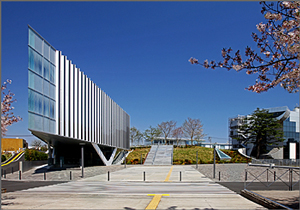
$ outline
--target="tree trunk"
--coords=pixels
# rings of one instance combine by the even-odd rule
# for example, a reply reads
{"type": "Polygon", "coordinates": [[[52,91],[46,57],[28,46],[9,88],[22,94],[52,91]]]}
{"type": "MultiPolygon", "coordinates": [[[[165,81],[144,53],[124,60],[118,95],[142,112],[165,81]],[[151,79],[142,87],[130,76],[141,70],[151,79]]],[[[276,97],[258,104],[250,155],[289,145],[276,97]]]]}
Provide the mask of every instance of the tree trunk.
{"type": "Polygon", "coordinates": [[[262,147],[261,146],[261,140],[263,139],[259,138],[258,137],[257,144],[256,158],[257,159],[259,159],[261,152],[262,147]]]}

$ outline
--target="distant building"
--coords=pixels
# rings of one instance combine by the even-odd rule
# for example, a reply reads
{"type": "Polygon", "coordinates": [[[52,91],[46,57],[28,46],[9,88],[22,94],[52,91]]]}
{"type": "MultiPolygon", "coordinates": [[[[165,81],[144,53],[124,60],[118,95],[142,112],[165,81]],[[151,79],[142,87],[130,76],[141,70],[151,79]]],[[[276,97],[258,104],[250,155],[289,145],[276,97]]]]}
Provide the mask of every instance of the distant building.
{"type": "Polygon", "coordinates": [[[28,31],[29,34],[28,41],[28,128],[32,134],[48,144],[48,148],[52,148],[49,154],[49,164],[56,164],[62,162],[66,164],[79,164],[80,160],[84,159],[85,165],[110,165],[117,149],[126,150],[130,147],[129,142],[130,118],[128,114],[102,90],[70,60],[60,51],[57,50],[32,28],[29,26],[28,31]]]}
{"type": "Polygon", "coordinates": [[[7,152],[18,152],[23,150],[27,148],[28,148],[28,142],[27,144],[26,140],[17,138],[2,138],[1,141],[1,151],[2,153],[7,152]]]}
{"type": "MultiPolygon", "coordinates": [[[[282,123],[282,127],[284,135],[284,142],[280,142],[279,145],[273,146],[268,146],[266,149],[271,150],[275,147],[287,147],[289,146],[289,142],[299,142],[299,107],[297,107],[292,111],[286,106],[281,107],[267,108],[268,112],[273,114],[274,118],[275,116],[279,122],[282,123]]],[[[234,149],[245,147],[247,145],[242,145],[242,143],[241,142],[236,140],[235,138],[244,139],[246,140],[246,137],[238,133],[238,132],[240,128],[243,124],[247,123],[246,118],[250,116],[249,115],[245,116],[241,115],[237,115],[239,116],[233,118],[229,118],[229,138],[233,148],[234,149]]],[[[248,147],[249,149],[249,144],[248,147]]]]}
{"type": "MultiPolygon", "coordinates": [[[[199,139],[201,140],[193,140],[193,145],[201,146],[204,147],[213,148],[213,145],[215,144],[217,149],[231,149],[231,145],[229,143],[208,143],[203,139],[199,139]]],[[[179,147],[180,146],[187,145],[191,145],[191,141],[190,138],[180,138],[178,142],[179,147]]],[[[165,138],[163,137],[156,137],[153,142],[153,144],[165,144],[165,138]]],[[[171,145],[177,145],[177,140],[176,138],[168,137],[167,139],[167,143],[171,145]]],[[[150,141],[146,141],[146,145],[151,145],[151,143],[150,141]]]]}

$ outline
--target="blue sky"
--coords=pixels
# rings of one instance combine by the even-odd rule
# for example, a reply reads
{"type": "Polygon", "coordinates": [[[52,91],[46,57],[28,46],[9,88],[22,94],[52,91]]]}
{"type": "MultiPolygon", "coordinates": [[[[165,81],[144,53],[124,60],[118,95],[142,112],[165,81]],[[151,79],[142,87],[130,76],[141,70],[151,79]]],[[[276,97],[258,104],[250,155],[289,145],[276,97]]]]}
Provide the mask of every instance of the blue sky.
{"type": "MultiPolygon", "coordinates": [[[[220,60],[222,47],[244,50],[247,45],[254,46],[251,36],[251,32],[256,32],[256,25],[264,20],[260,12],[261,8],[259,2],[2,2],[2,67],[2,82],[8,78],[14,80],[10,87],[17,100],[15,104],[15,114],[21,116],[24,120],[8,127],[7,136],[15,135],[29,135],[27,112],[27,71],[28,57],[27,42],[28,38],[27,25],[31,26],[53,46],[59,50],[71,60],[131,116],[131,125],[143,131],[150,126],[155,126],[164,121],[175,120],[180,126],[187,117],[199,118],[204,126],[204,133],[211,137],[213,142],[226,142],[228,138],[228,118],[253,112],[257,107],[264,108],[282,106],[287,106],[292,110],[299,102],[299,94],[291,94],[279,87],[260,94],[250,92],[244,89],[255,82],[255,77],[247,75],[243,72],[228,71],[224,69],[208,70],[200,66],[192,65],[187,61],[191,57],[195,57],[202,61],[206,59],[211,60],[220,60]]],[[[35,138],[26,136],[29,142],[35,138]]]]}

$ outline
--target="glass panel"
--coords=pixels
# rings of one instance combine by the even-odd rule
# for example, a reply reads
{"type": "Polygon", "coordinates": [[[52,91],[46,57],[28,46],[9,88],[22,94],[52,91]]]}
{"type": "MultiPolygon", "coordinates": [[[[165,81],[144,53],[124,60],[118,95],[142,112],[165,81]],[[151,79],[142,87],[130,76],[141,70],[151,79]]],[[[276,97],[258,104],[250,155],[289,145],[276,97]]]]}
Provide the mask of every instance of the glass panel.
{"type": "Polygon", "coordinates": [[[44,78],[48,80],[50,79],[49,67],[50,63],[45,59],[44,58],[44,63],[43,67],[44,71],[44,78]]]}
{"type": "Polygon", "coordinates": [[[35,41],[35,36],[34,32],[30,29],[29,30],[28,43],[30,46],[34,48],[35,47],[35,43],[34,45],[35,42],[34,39],[35,41]]]}
{"type": "Polygon", "coordinates": [[[43,54],[43,40],[37,35],[35,35],[35,49],[41,54],[43,54]]]}
{"type": "Polygon", "coordinates": [[[34,129],[39,130],[41,130],[42,132],[43,128],[43,117],[38,115],[34,115],[34,129]]]}
{"type": "Polygon", "coordinates": [[[55,66],[51,64],[50,65],[50,81],[53,83],[55,83],[55,66]]]}
{"type": "Polygon", "coordinates": [[[49,116],[49,99],[45,97],[44,98],[44,114],[43,112],[44,116],[50,117],[49,116]]]}
{"type": "Polygon", "coordinates": [[[44,44],[44,54],[43,52],[44,57],[48,59],[49,61],[50,59],[50,47],[45,41],[44,44]]]}
{"type": "Polygon", "coordinates": [[[28,110],[30,111],[34,111],[34,101],[35,103],[34,98],[34,92],[32,90],[28,89],[28,110]]]}
{"type": "Polygon", "coordinates": [[[37,130],[38,130],[42,131],[43,129],[43,117],[40,116],[33,113],[28,113],[29,123],[28,125],[30,129],[37,130]]]}
{"type": "Polygon", "coordinates": [[[30,71],[28,71],[28,86],[33,89],[41,93],[43,92],[43,79],[41,77],[34,73],[30,71]]]}
{"type": "Polygon", "coordinates": [[[33,114],[32,113],[28,113],[28,128],[30,129],[34,129],[34,121],[33,114]]]}
{"type": "Polygon", "coordinates": [[[34,71],[41,75],[41,76],[43,75],[42,68],[42,56],[41,56],[37,53],[33,51],[34,57],[34,71]]]}
{"type": "Polygon", "coordinates": [[[55,86],[51,84],[50,85],[50,93],[49,94],[50,98],[55,99],[55,86]]]}
{"type": "Polygon", "coordinates": [[[56,132],[55,125],[55,121],[53,120],[49,120],[49,126],[50,124],[49,128],[49,132],[51,133],[55,133],[56,132]]]}
{"type": "Polygon", "coordinates": [[[35,70],[34,67],[35,67],[34,62],[34,52],[29,46],[28,49],[28,68],[34,71],[35,70]]]}
{"type": "Polygon", "coordinates": [[[54,120],[55,116],[55,101],[51,100],[50,101],[50,118],[53,118],[54,120]]]}
{"type": "Polygon", "coordinates": [[[43,114],[43,96],[37,93],[36,92],[36,96],[37,100],[36,98],[37,103],[37,107],[35,107],[37,113],[42,114],[43,114]]]}
{"type": "Polygon", "coordinates": [[[43,83],[43,91],[44,95],[49,96],[49,89],[50,83],[48,81],[44,80],[43,83]]]}
{"type": "Polygon", "coordinates": [[[43,122],[44,122],[43,131],[48,132],[49,132],[49,119],[45,118],[44,117],[43,122]]]}
{"type": "Polygon", "coordinates": [[[54,65],[55,63],[55,50],[52,48],[50,48],[50,60],[54,65]]]}

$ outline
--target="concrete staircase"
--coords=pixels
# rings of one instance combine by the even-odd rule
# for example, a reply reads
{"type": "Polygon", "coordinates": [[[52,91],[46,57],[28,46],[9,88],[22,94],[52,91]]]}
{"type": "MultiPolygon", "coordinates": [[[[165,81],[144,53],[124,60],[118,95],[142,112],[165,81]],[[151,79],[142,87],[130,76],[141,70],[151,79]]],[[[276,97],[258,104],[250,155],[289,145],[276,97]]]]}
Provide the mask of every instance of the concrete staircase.
{"type": "Polygon", "coordinates": [[[173,145],[152,145],[145,162],[144,165],[172,165],[173,159],[173,145]]]}

